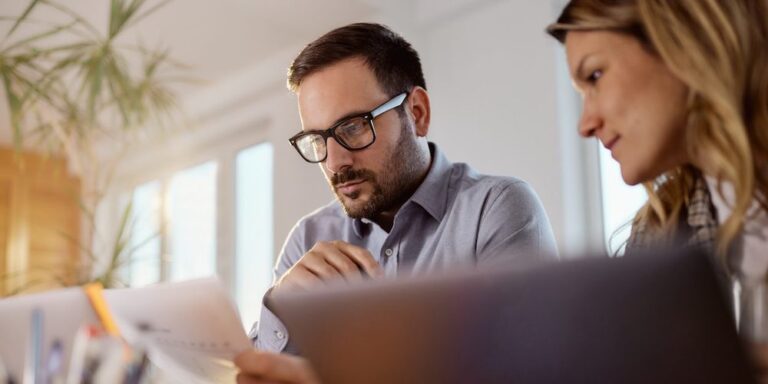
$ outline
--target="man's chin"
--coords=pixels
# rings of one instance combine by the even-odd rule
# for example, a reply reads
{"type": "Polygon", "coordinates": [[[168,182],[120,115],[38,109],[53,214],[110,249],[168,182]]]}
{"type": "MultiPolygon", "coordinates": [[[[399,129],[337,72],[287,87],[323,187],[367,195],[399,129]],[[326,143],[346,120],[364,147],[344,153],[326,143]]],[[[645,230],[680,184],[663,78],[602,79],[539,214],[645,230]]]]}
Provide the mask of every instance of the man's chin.
{"type": "Polygon", "coordinates": [[[369,209],[368,205],[369,199],[367,196],[363,196],[358,193],[353,193],[354,196],[350,196],[341,194],[337,194],[337,198],[340,202],[345,212],[349,217],[354,218],[363,218],[369,216],[369,209]]]}
{"type": "Polygon", "coordinates": [[[346,207],[362,207],[369,203],[371,197],[371,193],[368,189],[364,188],[357,188],[353,190],[348,192],[343,192],[337,189],[333,191],[339,201],[346,207]]]}

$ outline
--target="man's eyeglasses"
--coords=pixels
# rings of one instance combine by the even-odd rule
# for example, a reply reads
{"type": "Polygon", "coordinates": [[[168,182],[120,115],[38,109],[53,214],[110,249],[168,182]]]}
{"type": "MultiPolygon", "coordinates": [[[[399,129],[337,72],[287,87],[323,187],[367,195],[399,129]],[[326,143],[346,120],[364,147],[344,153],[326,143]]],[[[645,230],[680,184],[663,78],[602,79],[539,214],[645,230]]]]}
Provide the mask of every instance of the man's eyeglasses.
{"type": "Polygon", "coordinates": [[[369,112],[344,119],[325,130],[317,130],[301,132],[291,137],[289,141],[306,162],[317,163],[325,161],[327,157],[327,141],[329,137],[333,137],[337,143],[348,150],[353,151],[365,149],[375,142],[376,136],[373,120],[380,115],[402,105],[408,95],[407,91],[403,92],[369,112]]]}

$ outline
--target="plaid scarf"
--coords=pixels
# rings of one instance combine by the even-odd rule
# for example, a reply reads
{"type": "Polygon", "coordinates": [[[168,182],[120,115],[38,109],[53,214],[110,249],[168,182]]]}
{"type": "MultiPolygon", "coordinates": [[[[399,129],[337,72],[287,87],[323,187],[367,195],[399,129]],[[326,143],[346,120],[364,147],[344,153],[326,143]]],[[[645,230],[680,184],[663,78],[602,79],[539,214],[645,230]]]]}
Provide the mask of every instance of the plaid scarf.
{"type": "MultiPolygon", "coordinates": [[[[671,240],[675,243],[703,248],[714,252],[718,227],[717,213],[712,203],[711,198],[706,182],[703,177],[698,176],[695,181],[691,196],[682,216],[687,218],[679,223],[678,238],[671,240]]],[[[658,236],[648,231],[647,222],[641,222],[633,225],[626,249],[627,254],[652,248],[666,243],[666,241],[659,241],[658,236]]]]}

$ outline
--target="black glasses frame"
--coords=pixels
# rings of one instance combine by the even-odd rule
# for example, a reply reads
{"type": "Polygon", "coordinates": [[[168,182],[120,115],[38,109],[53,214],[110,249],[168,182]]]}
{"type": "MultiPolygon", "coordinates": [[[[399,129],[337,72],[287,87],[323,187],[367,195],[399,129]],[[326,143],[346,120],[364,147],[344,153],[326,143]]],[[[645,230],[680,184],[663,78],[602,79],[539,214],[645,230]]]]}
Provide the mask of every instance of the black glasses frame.
{"type": "Polygon", "coordinates": [[[376,141],[376,130],[373,122],[375,118],[382,114],[402,105],[408,96],[408,92],[402,92],[369,112],[351,116],[343,120],[336,123],[330,128],[322,130],[301,131],[288,140],[304,160],[310,163],[319,163],[325,161],[328,155],[327,146],[327,141],[329,137],[334,138],[337,143],[349,151],[358,151],[367,148],[376,141]],[[356,148],[350,146],[342,139],[336,135],[336,129],[351,120],[358,118],[364,118],[370,126],[373,136],[371,142],[362,147],[356,148]],[[325,154],[321,159],[314,161],[306,158],[298,146],[297,141],[303,137],[310,135],[320,135],[323,139],[326,147],[325,154]]]}

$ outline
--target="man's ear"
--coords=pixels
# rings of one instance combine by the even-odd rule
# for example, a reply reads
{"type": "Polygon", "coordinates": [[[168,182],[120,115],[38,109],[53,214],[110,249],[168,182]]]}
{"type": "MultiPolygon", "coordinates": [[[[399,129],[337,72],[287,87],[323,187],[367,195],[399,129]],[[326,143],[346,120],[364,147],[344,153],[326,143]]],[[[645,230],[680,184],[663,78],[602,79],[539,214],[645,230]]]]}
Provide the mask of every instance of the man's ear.
{"type": "Polygon", "coordinates": [[[427,91],[423,88],[419,86],[415,86],[411,91],[408,98],[406,107],[410,115],[413,117],[415,130],[418,137],[425,137],[429,130],[431,113],[429,96],[427,91]]]}

